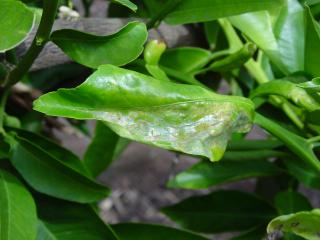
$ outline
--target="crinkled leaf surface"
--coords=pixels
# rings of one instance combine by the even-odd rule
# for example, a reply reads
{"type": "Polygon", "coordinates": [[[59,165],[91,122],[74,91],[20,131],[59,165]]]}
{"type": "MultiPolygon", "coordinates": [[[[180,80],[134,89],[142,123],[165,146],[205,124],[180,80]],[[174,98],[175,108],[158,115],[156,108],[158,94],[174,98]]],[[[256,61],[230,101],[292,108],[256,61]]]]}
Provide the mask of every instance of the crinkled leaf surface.
{"type": "Polygon", "coordinates": [[[95,119],[103,121],[122,137],[158,146],[166,149],[170,149],[196,155],[206,156],[213,160],[219,160],[224,153],[229,136],[233,132],[246,132],[250,130],[253,116],[253,104],[250,100],[240,97],[219,95],[198,86],[178,84],[169,82],[160,81],[142,74],[110,65],[100,67],[86,82],[74,89],[63,89],[44,95],[34,102],[34,108],[38,111],[55,116],[61,116],[79,119],[95,119]]]}
{"type": "Polygon", "coordinates": [[[28,35],[32,28],[34,23],[34,16],[33,12],[24,5],[21,1],[13,0],[1,0],[0,3],[0,52],[5,52],[3,51],[9,50],[13,48],[23,41],[28,35]]]}
{"type": "Polygon", "coordinates": [[[113,1],[118,3],[132,10],[133,11],[137,11],[137,5],[136,5],[129,0],[113,0],[113,1]]]}
{"type": "Polygon", "coordinates": [[[34,201],[31,195],[21,183],[12,175],[6,171],[0,170],[0,238],[2,240],[14,240],[19,239],[30,240],[34,240],[36,236],[37,228],[37,220],[36,209],[34,201]]]}
{"type": "Polygon", "coordinates": [[[124,65],[136,59],[143,51],[143,46],[147,39],[148,32],[144,23],[135,22],[131,22],[116,33],[108,36],[100,36],[69,29],[64,29],[53,32],[50,39],[56,44],[71,58],[75,61],[83,65],[93,68],[97,68],[103,64],[124,65]]]}
{"type": "Polygon", "coordinates": [[[169,13],[166,19],[167,22],[173,24],[179,24],[201,22],[209,21],[224,17],[236,15],[243,13],[262,10],[266,10],[278,7],[286,1],[280,0],[241,0],[243,1],[235,0],[184,0],[170,13],[169,13]]]}
{"type": "Polygon", "coordinates": [[[207,240],[207,238],[201,236],[190,232],[189,231],[181,230],[165,226],[137,223],[122,223],[120,224],[112,225],[112,227],[116,232],[119,235],[120,239],[131,240],[165,240],[207,240]]]}
{"type": "Polygon", "coordinates": [[[284,215],[276,218],[269,223],[267,231],[270,233],[277,231],[290,232],[305,238],[309,240],[320,240],[320,209],[314,209],[313,211],[307,212],[307,211],[295,213],[295,214],[284,215]]]}

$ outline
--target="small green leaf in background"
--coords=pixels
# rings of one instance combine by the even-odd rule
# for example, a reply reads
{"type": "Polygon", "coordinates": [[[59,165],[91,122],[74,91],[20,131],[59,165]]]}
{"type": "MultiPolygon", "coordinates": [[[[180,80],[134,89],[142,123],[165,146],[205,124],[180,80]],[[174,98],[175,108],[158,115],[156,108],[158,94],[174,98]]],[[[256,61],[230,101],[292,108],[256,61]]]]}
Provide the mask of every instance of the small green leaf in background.
{"type": "Polygon", "coordinates": [[[267,161],[260,160],[258,161],[240,161],[236,162],[230,161],[225,161],[223,160],[217,163],[213,163],[206,161],[202,161],[199,163],[194,165],[189,169],[181,173],[180,173],[168,182],[168,187],[180,188],[193,189],[206,188],[220,184],[232,182],[255,177],[271,176],[280,174],[281,170],[273,164],[267,161]]]}
{"type": "Polygon", "coordinates": [[[231,16],[236,15],[243,13],[262,10],[267,10],[280,7],[286,2],[283,0],[241,0],[243,1],[235,0],[184,0],[170,13],[169,13],[165,20],[171,24],[183,24],[188,23],[203,22],[215,20],[219,18],[231,16]]]}
{"type": "Polygon", "coordinates": [[[0,170],[0,240],[34,240],[36,236],[37,230],[37,220],[36,207],[33,199],[30,193],[26,189],[14,176],[7,172],[0,170]]]}
{"type": "Polygon", "coordinates": [[[38,236],[37,240],[42,240],[46,239],[51,240],[120,240],[110,226],[104,223],[90,205],[80,204],[44,197],[39,197],[37,201],[38,210],[41,221],[38,226],[38,236]]]}
{"type": "Polygon", "coordinates": [[[262,225],[254,228],[241,234],[240,235],[230,239],[231,240],[265,240],[266,231],[265,226],[262,225]]]}
{"type": "Polygon", "coordinates": [[[309,240],[320,240],[320,209],[315,209],[309,212],[305,211],[281,216],[274,219],[270,222],[267,229],[268,233],[272,233],[276,231],[280,231],[284,232],[293,233],[297,235],[305,238],[309,240]]]}
{"type": "Polygon", "coordinates": [[[68,117],[78,119],[94,119],[104,121],[113,130],[122,137],[168,149],[175,150],[191,154],[205,156],[214,161],[221,159],[225,150],[229,138],[232,132],[246,132],[250,130],[253,117],[253,104],[250,100],[240,97],[219,95],[198,86],[179,84],[168,82],[160,81],[145,75],[110,65],[100,67],[86,82],[74,89],[62,89],[42,96],[34,102],[34,109],[49,115],[68,117]]]}
{"type": "Polygon", "coordinates": [[[230,191],[222,190],[203,196],[191,197],[175,205],[163,208],[162,212],[175,222],[187,229],[193,230],[198,232],[213,233],[233,231],[244,231],[249,230],[262,224],[266,223],[275,216],[275,209],[265,201],[252,194],[236,191],[230,191]]]}
{"type": "Polygon", "coordinates": [[[221,29],[219,24],[218,21],[212,21],[208,22],[205,22],[204,25],[204,29],[207,41],[209,44],[211,50],[213,50],[216,48],[218,40],[218,37],[221,29]]]}
{"type": "Polygon", "coordinates": [[[137,223],[119,223],[121,224],[112,225],[112,227],[119,236],[121,238],[119,239],[128,240],[184,240],[208,240],[208,239],[199,235],[183,230],[172,228],[166,226],[156,225],[137,223]]]}
{"type": "Polygon", "coordinates": [[[299,193],[291,190],[286,191],[278,193],[275,198],[275,204],[277,208],[280,215],[283,215],[301,211],[307,211],[312,209],[312,207],[310,203],[306,197],[299,193]]]}
{"type": "Polygon", "coordinates": [[[113,1],[126,7],[130,9],[135,12],[136,12],[138,8],[137,5],[136,5],[129,0],[113,0],[113,1]]]}
{"type": "Polygon", "coordinates": [[[15,47],[23,41],[27,37],[29,33],[32,29],[34,22],[34,16],[33,12],[29,9],[21,2],[17,0],[1,0],[0,3],[0,53],[11,49],[15,47]]]}
{"type": "Polygon", "coordinates": [[[121,138],[102,122],[98,121],[96,126],[95,133],[94,137],[85,154],[84,159],[84,164],[95,178],[98,175],[103,172],[122,151],[127,145],[129,141],[121,138]]]}
{"type": "Polygon", "coordinates": [[[74,30],[68,29],[59,30],[52,33],[51,40],[61,48],[70,58],[79,63],[88,67],[97,68],[101,65],[106,64],[111,64],[119,66],[124,65],[136,59],[143,51],[143,46],[147,39],[148,33],[145,24],[137,22],[131,22],[116,33],[108,36],[98,36],[74,30]]]}
{"type": "Polygon", "coordinates": [[[45,149],[42,149],[41,146],[37,145],[22,137],[17,136],[15,137],[10,137],[10,141],[12,150],[12,154],[11,161],[14,166],[27,182],[29,184],[35,189],[40,192],[59,198],[82,203],[93,202],[100,200],[108,195],[109,191],[107,188],[95,182],[66,163],[61,159],[56,158],[54,154],[52,154],[45,149]]]}

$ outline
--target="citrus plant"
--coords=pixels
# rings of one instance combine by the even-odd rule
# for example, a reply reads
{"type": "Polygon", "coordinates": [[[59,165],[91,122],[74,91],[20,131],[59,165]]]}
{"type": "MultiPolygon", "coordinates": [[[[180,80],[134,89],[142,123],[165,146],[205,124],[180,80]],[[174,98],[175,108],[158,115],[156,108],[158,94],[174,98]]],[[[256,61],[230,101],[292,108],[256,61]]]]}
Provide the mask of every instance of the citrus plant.
{"type": "Polygon", "coordinates": [[[319,63],[320,45],[320,0],[274,0],[117,0],[110,2],[107,16],[123,20],[124,24],[111,34],[98,34],[80,29],[74,23],[92,23],[95,28],[106,27],[90,14],[91,0],[82,0],[86,18],[80,18],[71,1],[47,0],[39,1],[0,0],[0,71],[1,89],[0,122],[0,240],[95,239],[125,240],[160,239],[209,239],[212,233],[237,232],[231,239],[320,239],[320,213],[299,190],[300,186],[313,189],[320,189],[320,164],[319,160],[320,132],[320,67],[319,63]],[[122,223],[110,225],[99,218],[97,203],[112,192],[95,180],[115,160],[131,140],[199,158],[199,162],[168,180],[167,187],[193,190],[210,188],[224,184],[254,178],[256,182],[255,191],[251,193],[235,190],[211,190],[209,194],[190,197],[174,205],[164,207],[159,210],[177,224],[178,228],[142,223],[122,223]],[[64,117],[72,127],[85,132],[85,120],[96,120],[96,128],[91,142],[82,159],[53,140],[47,129],[56,117],[64,117]],[[172,36],[151,35],[161,27],[185,30],[184,44],[172,43],[172,36]],[[64,82],[66,76],[85,71],[90,75],[84,82],[69,85],[64,82]],[[258,139],[247,138],[254,124],[267,133],[258,139]],[[54,73],[47,66],[65,63],[66,56],[78,65],[64,65],[54,73]],[[34,74],[35,65],[42,70],[42,78],[34,74]],[[228,86],[221,95],[221,84],[228,86]],[[57,57],[57,50],[62,51],[64,56],[57,57]],[[62,21],[70,23],[56,27],[62,21]]]}

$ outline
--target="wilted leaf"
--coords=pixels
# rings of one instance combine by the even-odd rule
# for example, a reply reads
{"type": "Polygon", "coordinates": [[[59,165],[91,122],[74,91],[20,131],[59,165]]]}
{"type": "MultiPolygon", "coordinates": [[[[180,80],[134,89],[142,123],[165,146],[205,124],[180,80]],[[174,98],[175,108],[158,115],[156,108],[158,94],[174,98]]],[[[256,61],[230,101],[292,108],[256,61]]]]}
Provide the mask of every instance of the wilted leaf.
{"type": "Polygon", "coordinates": [[[246,132],[250,130],[253,116],[253,104],[250,100],[240,97],[219,95],[197,86],[179,84],[161,81],[138,73],[108,65],[100,67],[86,82],[74,89],[63,89],[44,95],[34,102],[34,106],[36,110],[50,115],[67,117],[79,119],[95,119],[103,121],[122,137],[165,148],[196,155],[206,156],[214,161],[219,160],[223,155],[231,132],[246,132]]]}

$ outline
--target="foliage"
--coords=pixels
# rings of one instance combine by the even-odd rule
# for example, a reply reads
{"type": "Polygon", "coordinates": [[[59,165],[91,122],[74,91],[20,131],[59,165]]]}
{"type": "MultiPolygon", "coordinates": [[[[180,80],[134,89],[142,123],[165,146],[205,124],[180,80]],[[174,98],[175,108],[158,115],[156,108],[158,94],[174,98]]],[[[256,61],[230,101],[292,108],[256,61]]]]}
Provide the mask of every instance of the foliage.
{"type": "MultiPolygon", "coordinates": [[[[46,0],[38,1],[1,0],[0,5],[0,69],[1,91],[0,118],[0,240],[78,239],[83,240],[122,239],[207,239],[206,233],[238,232],[232,239],[264,239],[267,233],[272,237],[282,230],[284,239],[320,239],[320,220],[319,209],[314,209],[308,199],[298,191],[300,185],[320,190],[320,166],[319,159],[320,133],[320,69],[319,65],[320,39],[320,1],[276,0],[115,0],[110,2],[110,17],[136,18],[112,34],[100,36],[72,29],[52,30],[59,6],[71,1],[46,0]],[[131,141],[137,141],[201,159],[196,164],[172,177],[166,185],[171,188],[190,189],[204,189],[246,179],[257,179],[254,193],[231,190],[215,190],[205,195],[193,196],[171,206],[163,207],[160,211],[169,217],[179,228],[141,223],[123,223],[112,225],[102,222],[96,209],[97,202],[107,197],[111,190],[97,182],[96,178],[116,160],[131,141]],[[55,141],[44,123],[54,121],[55,117],[65,117],[73,130],[81,131],[93,139],[82,159],[55,141]],[[195,45],[169,48],[159,39],[148,39],[148,30],[157,28],[163,22],[172,25],[192,24],[188,29],[202,35],[195,45]],[[30,72],[31,67],[48,42],[56,45],[77,64],[46,69],[39,73],[30,72]],[[33,110],[17,106],[14,98],[25,96],[15,89],[22,87],[30,93],[25,102],[33,100],[33,110]],[[20,57],[18,45],[28,37],[34,25],[38,25],[35,37],[26,53],[20,57]],[[265,139],[246,139],[254,124],[268,132],[265,139]],[[90,76],[83,82],[65,84],[65,78],[75,78],[84,72],[90,72],[90,76]],[[86,120],[96,120],[96,129],[92,135],[86,128],[86,120]],[[228,85],[226,94],[219,94],[221,84],[228,85]],[[35,100],[32,95],[34,91],[44,93],[35,100]]],[[[83,0],[86,16],[90,15],[91,0],[83,0]]]]}

